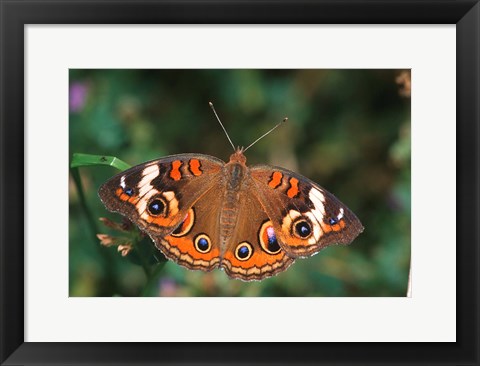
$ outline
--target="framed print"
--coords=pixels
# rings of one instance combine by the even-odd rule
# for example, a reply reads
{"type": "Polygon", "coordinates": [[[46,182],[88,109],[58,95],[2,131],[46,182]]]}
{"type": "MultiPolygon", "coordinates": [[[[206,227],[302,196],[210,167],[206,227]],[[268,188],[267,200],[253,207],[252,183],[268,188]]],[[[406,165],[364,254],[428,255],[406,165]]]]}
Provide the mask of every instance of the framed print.
{"type": "Polygon", "coordinates": [[[1,362],[6,365],[40,363],[252,363],[387,364],[478,364],[478,178],[479,2],[351,2],[347,3],[161,2],[2,2],[2,182],[1,186],[2,312],[1,362]]]}

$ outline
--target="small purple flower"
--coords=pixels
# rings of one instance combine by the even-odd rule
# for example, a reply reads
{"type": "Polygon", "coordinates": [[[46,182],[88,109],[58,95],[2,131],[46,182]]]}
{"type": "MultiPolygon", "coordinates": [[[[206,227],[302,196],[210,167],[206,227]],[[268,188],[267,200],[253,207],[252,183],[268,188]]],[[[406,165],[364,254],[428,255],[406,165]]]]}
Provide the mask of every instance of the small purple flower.
{"type": "Polygon", "coordinates": [[[160,287],[159,291],[159,295],[163,297],[170,297],[175,296],[177,295],[178,287],[176,283],[173,279],[167,278],[162,278],[159,283],[159,287],[160,287]]]}
{"type": "Polygon", "coordinates": [[[71,113],[77,113],[81,111],[85,106],[88,92],[88,87],[87,83],[78,81],[76,82],[72,82],[70,86],[69,93],[69,105],[71,113]]]}

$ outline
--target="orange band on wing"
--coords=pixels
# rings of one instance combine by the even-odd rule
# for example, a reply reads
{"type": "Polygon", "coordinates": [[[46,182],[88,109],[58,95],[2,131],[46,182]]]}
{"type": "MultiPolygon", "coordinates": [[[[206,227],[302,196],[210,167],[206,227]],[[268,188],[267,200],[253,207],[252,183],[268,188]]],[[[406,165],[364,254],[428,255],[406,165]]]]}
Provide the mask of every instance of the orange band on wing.
{"type": "Polygon", "coordinates": [[[114,193],[123,201],[129,201],[127,200],[131,197],[129,196],[124,193],[122,188],[117,188],[116,192],[114,193]]]}
{"type": "Polygon", "coordinates": [[[275,171],[272,175],[271,179],[268,184],[270,187],[274,189],[281,185],[282,181],[283,174],[281,172],[275,171]]]}
{"type": "Polygon", "coordinates": [[[245,270],[247,270],[253,267],[260,268],[267,265],[273,266],[276,262],[281,262],[285,255],[282,251],[276,254],[272,255],[264,253],[260,251],[254,251],[250,258],[244,261],[241,261],[236,258],[233,251],[226,251],[224,258],[231,263],[232,266],[236,267],[240,267],[245,270]]]}
{"type": "Polygon", "coordinates": [[[345,220],[340,220],[339,222],[333,225],[330,225],[322,223],[321,225],[324,232],[324,233],[335,232],[341,231],[346,225],[344,221],[345,220]]]}
{"type": "Polygon", "coordinates": [[[290,187],[287,192],[288,197],[291,198],[295,197],[299,192],[298,185],[298,179],[294,178],[290,178],[289,183],[290,181],[290,187]]]}
{"type": "Polygon", "coordinates": [[[210,261],[214,258],[219,256],[219,248],[213,248],[207,253],[201,253],[196,250],[191,237],[190,236],[184,237],[179,237],[167,236],[165,239],[171,247],[176,247],[181,252],[181,256],[186,255],[190,256],[190,260],[187,258],[179,258],[194,265],[193,261],[196,260],[210,261]]]}
{"type": "Polygon", "coordinates": [[[193,175],[198,176],[202,175],[202,171],[200,170],[201,164],[199,160],[195,159],[191,159],[189,162],[189,169],[193,175]]]}
{"type": "Polygon", "coordinates": [[[147,223],[152,223],[160,227],[167,227],[171,225],[172,221],[171,217],[164,217],[158,216],[160,217],[155,217],[148,215],[148,216],[146,219],[147,223]]]}
{"type": "Polygon", "coordinates": [[[181,168],[182,163],[180,160],[176,160],[172,162],[172,168],[170,172],[170,177],[176,181],[180,180],[182,175],[180,171],[180,166],[181,168]]]}
{"type": "Polygon", "coordinates": [[[135,195],[131,196],[128,195],[123,192],[125,191],[121,188],[117,188],[115,192],[115,193],[119,199],[125,202],[127,202],[127,201],[133,204],[136,204],[138,201],[138,196],[135,195]]]}

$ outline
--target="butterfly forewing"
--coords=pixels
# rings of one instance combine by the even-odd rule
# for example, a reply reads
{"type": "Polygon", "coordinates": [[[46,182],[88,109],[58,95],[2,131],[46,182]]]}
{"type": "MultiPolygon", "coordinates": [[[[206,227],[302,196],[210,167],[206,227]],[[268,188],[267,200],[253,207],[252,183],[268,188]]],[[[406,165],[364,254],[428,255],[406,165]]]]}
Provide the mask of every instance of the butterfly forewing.
{"type": "Polygon", "coordinates": [[[110,211],[118,212],[137,224],[141,229],[150,234],[165,235],[174,230],[187,214],[188,210],[200,196],[210,189],[218,179],[218,175],[225,163],[218,159],[205,155],[184,154],[170,156],[165,158],[148,162],[129,169],[113,177],[100,187],[99,194],[102,201],[110,211]]]}
{"type": "Polygon", "coordinates": [[[335,196],[307,178],[282,168],[266,166],[255,166],[250,169],[256,188],[256,194],[264,209],[274,223],[274,227],[284,250],[291,256],[295,257],[312,255],[327,246],[334,244],[348,244],[352,241],[363,231],[363,227],[358,219],[349,208],[338,200],[335,196]]]}

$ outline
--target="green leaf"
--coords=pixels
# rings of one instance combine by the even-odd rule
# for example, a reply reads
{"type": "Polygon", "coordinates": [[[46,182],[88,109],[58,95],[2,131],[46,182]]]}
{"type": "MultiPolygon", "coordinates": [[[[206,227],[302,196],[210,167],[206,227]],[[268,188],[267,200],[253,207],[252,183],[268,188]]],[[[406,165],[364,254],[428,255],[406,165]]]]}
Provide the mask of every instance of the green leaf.
{"type": "Polygon", "coordinates": [[[86,166],[96,166],[105,165],[114,167],[121,171],[125,170],[130,168],[131,166],[123,161],[113,156],[96,155],[77,153],[73,153],[72,160],[70,166],[72,168],[76,168],[86,166]]]}

